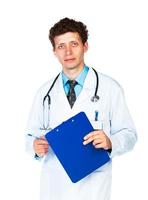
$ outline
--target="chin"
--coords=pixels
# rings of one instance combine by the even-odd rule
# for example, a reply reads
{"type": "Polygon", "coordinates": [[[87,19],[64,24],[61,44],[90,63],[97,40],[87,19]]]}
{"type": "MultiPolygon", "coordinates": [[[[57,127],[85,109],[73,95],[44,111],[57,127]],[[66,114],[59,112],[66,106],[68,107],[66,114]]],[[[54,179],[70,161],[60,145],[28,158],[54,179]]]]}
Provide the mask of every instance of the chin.
{"type": "Polygon", "coordinates": [[[73,69],[77,68],[77,65],[75,64],[65,64],[64,67],[66,69],[73,69]]]}

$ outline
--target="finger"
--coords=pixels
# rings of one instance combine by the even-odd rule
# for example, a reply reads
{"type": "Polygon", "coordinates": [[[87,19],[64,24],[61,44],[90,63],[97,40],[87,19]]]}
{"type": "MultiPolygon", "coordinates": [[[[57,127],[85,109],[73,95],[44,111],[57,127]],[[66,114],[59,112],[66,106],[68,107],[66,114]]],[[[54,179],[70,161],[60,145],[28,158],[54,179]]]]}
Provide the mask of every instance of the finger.
{"type": "Polygon", "coordinates": [[[42,147],[45,149],[49,149],[49,145],[45,145],[45,143],[42,147]]]}
{"type": "Polygon", "coordinates": [[[34,144],[35,149],[40,149],[49,148],[49,145],[48,144],[44,144],[38,143],[40,144],[34,144]]]}
{"type": "Polygon", "coordinates": [[[44,149],[38,151],[41,153],[47,153],[48,152],[48,148],[44,148],[44,149]]]}
{"type": "Polygon", "coordinates": [[[49,143],[47,141],[43,139],[39,139],[38,141],[37,139],[37,144],[42,145],[44,145],[45,143],[45,145],[49,143]]]}
{"type": "Polygon", "coordinates": [[[36,149],[36,153],[40,155],[44,155],[48,153],[48,148],[43,148],[45,149],[36,149]]]}
{"type": "Polygon", "coordinates": [[[106,144],[103,142],[94,146],[96,147],[94,148],[102,148],[106,150],[107,150],[106,144]]]}
{"type": "Polygon", "coordinates": [[[86,140],[91,137],[93,136],[93,132],[90,133],[86,135],[85,136],[83,139],[86,140]]]}
{"type": "Polygon", "coordinates": [[[49,145],[38,145],[34,148],[40,150],[44,149],[48,149],[49,147],[49,145]]]}
{"type": "Polygon", "coordinates": [[[103,142],[100,138],[98,138],[94,140],[93,143],[94,146],[103,142]]]}
{"type": "Polygon", "coordinates": [[[104,148],[104,146],[101,142],[100,144],[99,144],[93,146],[97,149],[102,148],[104,148]]]}
{"type": "Polygon", "coordinates": [[[84,141],[83,144],[84,145],[88,144],[93,141],[93,137],[90,137],[90,138],[84,141]]]}
{"type": "Polygon", "coordinates": [[[84,137],[84,140],[86,140],[95,135],[101,134],[100,133],[100,131],[98,130],[91,132],[84,137]]]}
{"type": "Polygon", "coordinates": [[[95,140],[100,139],[101,139],[99,133],[97,132],[93,132],[93,134],[91,134],[90,133],[89,138],[88,138],[82,143],[85,145],[95,140]],[[91,136],[90,137],[90,135],[91,135],[91,136]]]}

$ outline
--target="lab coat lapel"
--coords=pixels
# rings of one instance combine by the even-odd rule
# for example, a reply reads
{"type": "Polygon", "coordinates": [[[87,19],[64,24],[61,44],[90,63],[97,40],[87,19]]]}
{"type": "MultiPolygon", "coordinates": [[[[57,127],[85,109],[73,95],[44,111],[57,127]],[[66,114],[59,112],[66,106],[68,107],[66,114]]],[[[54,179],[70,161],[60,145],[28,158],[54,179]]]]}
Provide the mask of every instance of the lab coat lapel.
{"type": "Polygon", "coordinates": [[[86,102],[90,101],[92,96],[94,95],[96,82],[96,78],[94,73],[92,69],[93,68],[89,68],[89,70],[85,80],[84,83],[83,87],[81,92],[77,98],[77,99],[73,107],[74,108],[80,108],[80,106],[84,104],[84,102],[88,101],[86,102]]]}
{"type": "Polygon", "coordinates": [[[94,95],[96,83],[96,78],[94,73],[92,69],[93,68],[89,68],[89,70],[84,83],[83,88],[81,92],[77,98],[75,103],[72,109],[71,108],[64,90],[63,86],[62,77],[62,72],[60,75],[58,81],[57,79],[55,95],[56,105],[58,105],[59,109],[63,112],[63,111],[69,113],[70,115],[73,111],[78,110],[80,110],[84,103],[89,101],[90,102],[91,97],[94,95]]]}
{"type": "Polygon", "coordinates": [[[63,87],[62,74],[63,73],[61,73],[58,80],[57,81],[56,88],[55,86],[56,90],[55,93],[56,105],[58,105],[58,107],[61,111],[65,110],[63,111],[67,112],[71,111],[71,107],[70,106],[66,95],[63,87]]]}

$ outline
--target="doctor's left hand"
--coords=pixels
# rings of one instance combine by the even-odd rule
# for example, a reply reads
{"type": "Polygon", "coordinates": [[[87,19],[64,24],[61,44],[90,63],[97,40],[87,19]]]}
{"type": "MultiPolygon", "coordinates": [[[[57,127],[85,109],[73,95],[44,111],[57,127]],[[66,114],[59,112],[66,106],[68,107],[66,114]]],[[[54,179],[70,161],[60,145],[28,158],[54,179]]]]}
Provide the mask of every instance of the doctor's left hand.
{"type": "Polygon", "coordinates": [[[93,145],[96,148],[102,148],[106,150],[112,149],[112,145],[111,141],[108,136],[107,136],[103,130],[96,130],[92,132],[91,132],[84,137],[84,141],[83,144],[86,145],[90,143],[91,141],[93,145]]]}

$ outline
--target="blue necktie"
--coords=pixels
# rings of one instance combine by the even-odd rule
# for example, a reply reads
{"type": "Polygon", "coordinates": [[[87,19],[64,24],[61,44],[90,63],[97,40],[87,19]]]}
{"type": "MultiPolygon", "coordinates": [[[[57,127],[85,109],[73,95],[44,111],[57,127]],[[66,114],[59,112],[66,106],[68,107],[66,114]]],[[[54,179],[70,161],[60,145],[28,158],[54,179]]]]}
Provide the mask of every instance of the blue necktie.
{"type": "Polygon", "coordinates": [[[77,84],[77,81],[73,80],[68,80],[67,83],[68,83],[70,87],[69,91],[67,95],[67,98],[71,107],[72,108],[76,100],[76,95],[74,89],[74,88],[77,84]]]}

